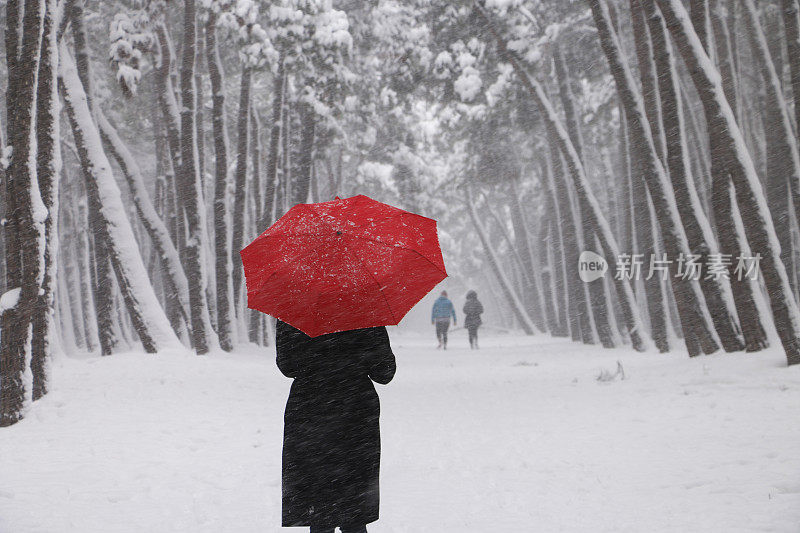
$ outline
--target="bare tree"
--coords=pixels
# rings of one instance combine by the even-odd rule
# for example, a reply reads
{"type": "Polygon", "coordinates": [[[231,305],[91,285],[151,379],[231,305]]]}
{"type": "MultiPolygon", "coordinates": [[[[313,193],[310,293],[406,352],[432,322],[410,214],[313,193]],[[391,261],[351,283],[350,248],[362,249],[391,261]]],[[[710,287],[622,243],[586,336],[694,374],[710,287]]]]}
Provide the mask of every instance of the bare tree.
{"type": "Polygon", "coordinates": [[[97,198],[99,202],[98,217],[101,221],[103,240],[109,247],[109,255],[125,305],[145,350],[152,353],[162,348],[179,348],[181,344],[168,324],[167,318],[159,304],[149,280],[129,222],[110,165],[103,151],[99,132],[94,122],[76,66],[66,46],[62,43],[59,50],[59,76],[67,112],[83,170],[88,178],[86,182],[91,197],[97,198]]]}
{"type": "Polygon", "coordinates": [[[48,392],[49,362],[52,356],[53,342],[56,335],[55,310],[55,298],[58,258],[58,203],[61,163],[57,84],[56,79],[58,68],[58,52],[56,34],[59,22],[57,0],[47,0],[42,39],[37,83],[36,130],[37,142],[36,171],[42,202],[47,214],[44,226],[44,270],[36,307],[32,320],[32,342],[31,367],[33,380],[32,399],[37,400],[48,392]]]}
{"type": "MultiPolygon", "coordinates": [[[[747,237],[752,249],[761,255],[761,269],[769,296],[774,320],[790,365],[800,363],[800,312],[792,294],[785,268],[781,260],[778,241],[757,173],[732,110],[725,96],[718,72],[705,51],[690,21],[685,8],[678,0],[657,0],[670,32],[686,64],[705,110],[708,133],[711,144],[712,165],[717,171],[731,176],[747,237]]],[[[753,317],[739,316],[743,323],[753,317]]]]}
{"type": "Polygon", "coordinates": [[[0,427],[14,424],[24,416],[24,411],[32,398],[32,386],[28,372],[30,362],[32,338],[31,322],[35,311],[44,272],[45,213],[37,180],[35,131],[37,92],[37,72],[39,67],[45,14],[43,4],[38,0],[10,0],[6,6],[6,51],[10,82],[7,96],[9,144],[13,151],[7,174],[6,199],[7,204],[6,255],[7,292],[2,297],[2,341],[0,345],[0,427]]]}
{"type": "MultiPolygon", "coordinates": [[[[616,34],[612,30],[607,6],[604,0],[589,0],[604,52],[607,58],[621,100],[626,110],[627,124],[632,137],[638,143],[634,148],[641,158],[643,178],[658,216],[665,251],[672,258],[686,257],[690,252],[689,246],[670,183],[655,149],[652,132],[647,121],[641,96],[636,90],[632,77],[622,56],[616,34]]],[[[671,283],[690,356],[701,352],[710,353],[719,348],[707,309],[705,299],[696,280],[686,279],[678,274],[678,262],[674,259],[670,263],[671,283]]]]}
{"type": "Polygon", "coordinates": [[[229,183],[228,162],[228,148],[229,144],[225,116],[224,74],[219,54],[216,31],[217,14],[212,9],[208,15],[205,31],[207,62],[212,94],[212,121],[215,157],[214,206],[215,249],[216,267],[216,293],[217,329],[221,348],[226,351],[231,351],[233,347],[234,330],[232,326],[233,298],[233,288],[231,276],[233,267],[232,257],[229,242],[230,217],[228,211],[228,202],[227,191],[229,183]]]}
{"type": "MultiPolygon", "coordinates": [[[[702,207],[688,161],[684,116],[674,56],[663,19],[654,2],[645,2],[644,7],[653,47],[666,149],[666,162],[678,208],[692,252],[703,265],[707,264],[711,253],[719,253],[713,231],[702,207]]],[[[723,347],[727,353],[744,349],[744,339],[736,317],[734,302],[728,282],[725,278],[709,276],[706,268],[700,274],[700,285],[709,307],[709,311],[723,347]]]]}
{"type": "MultiPolygon", "coordinates": [[[[536,103],[541,112],[548,134],[554,138],[566,160],[570,176],[583,209],[584,216],[590,217],[591,224],[596,230],[606,260],[614,262],[619,255],[619,250],[610,228],[601,211],[598,203],[591,192],[582,163],[563,126],[559,121],[556,113],[540,84],[529,76],[513,53],[509,49],[483,7],[476,3],[475,8],[476,12],[486,24],[496,41],[501,56],[508,60],[525,88],[536,103]]],[[[632,288],[625,278],[615,278],[615,283],[626,328],[634,349],[641,351],[648,349],[650,345],[637,311],[632,288]]]]}
{"type": "Polygon", "coordinates": [[[252,67],[248,65],[243,65],[240,83],[240,91],[237,127],[238,136],[237,141],[237,161],[235,174],[233,218],[233,246],[232,244],[234,303],[237,316],[243,316],[240,307],[243,289],[243,271],[239,251],[246,245],[244,238],[247,184],[248,144],[250,105],[250,98],[252,67]]]}
{"type": "Polygon", "coordinates": [[[194,0],[184,0],[184,6],[182,55],[180,73],[181,108],[180,113],[180,170],[177,174],[183,215],[186,221],[187,239],[185,247],[185,268],[189,283],[189,295],[193,346],[198,354],[205,354],[218,343],[216,335],[212,328],[206,294],[207,274],[204,256],[205,213],[202,188],[198,172],[195,116],[196,104],[194,81],[194,74],[196,42],[196,13],[194,0]]]}

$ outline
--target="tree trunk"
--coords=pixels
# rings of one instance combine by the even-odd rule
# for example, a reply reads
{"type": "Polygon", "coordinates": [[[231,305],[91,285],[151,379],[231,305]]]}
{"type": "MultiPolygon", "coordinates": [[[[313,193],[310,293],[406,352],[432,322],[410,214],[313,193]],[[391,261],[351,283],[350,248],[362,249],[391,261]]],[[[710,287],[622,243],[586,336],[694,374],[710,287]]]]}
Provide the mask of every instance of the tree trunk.
{"type": "MultiPolygon", "coordinates": [[[[167,137],[163,118],[157,95],[158,88],[155,81],[151,84],[154,93],[150,103],[150,112],[153,129],[154,147],[154,152],[156,163],[156,192],[154,200],[154,208],[165,227],[170,241],[175,249],[181,270],[183,272],[178,245],[177,227],[176,220],[177,215],[173,209],[174,205],[174,174],[170,158],[167,137]]],[[[162,298],[167,316],[174,331],[181,332],[177,334],[183,341],[189,325],[188,296],[188,280],[186,292],[179,294],[162,286],[162,298]],[[185,302],[182,306],[180,301],[182,296],[185,302]]],[[[186,338],[187,344],[190,339],[186,338]]]]}
{"type": "MultiPolygon", "coordinates": [[[[118,347],[121,342],[113,315],[114,303],[114,289],[115,285],[109,252],[110,247],[106,240],[102,219],[99,213],[101,203],[94,187],[89,186],[91,176],[84,172],[84,186],[87,197],[87,218],[92,237],[89,256],[89,265],[94,264],[94,268],[90,268],[95,312],[102,355],[111,355],[118,347]]],[[[81,82],[87,102],[91,104],[93,97],[93,82],[90,70],[84,14],[85,0],[74,0],[69,7],[74,47],[76,51],[75,62],[78,76],[81,82]]]]}
{"type": "MultiPolygon", "coordinates": [[[[95,350],[100,339],[98,322],[92,282],[94,273],[90,263],[91,249],[88,231],[76,231],[74,235],[76,240],[75,255],[75,263],[80,291],[81,313],[83,318],[85,343],[87,351],[91,352],[95,350]]],[[[76,227],[88,227],[92,230],[87,215],[86,202],[73,201],[71,206],[76,227]]],[[[63,168],[65,181],[67,181],[66,166],[63,168]]],[[[113,277],[110,281],[111,286],[109,290],[113,287],[113,277]]],[[[101,344],[101,354],[104,349],[101,344]]],[[[81,189],[81,194],[86,195],[81,189]]]]}
{"type": "MultiPolygon", "coordinates": [[[[574,145],[579,157],[583,158],[583,142],[579,126],[577,114],[573,106],[574,98],[569,73],[558,45],[555,45],[553,49],[554,62],[559,84],[559,93],[565,113],[567,131],[574,145]]],[[[616,343],[610,325],[607,304],[606,286],[600,279],[586,284],[592,317],[599,338],[602,345],[607,348],[615,347],[616,343]]],[[[595,243],[595,233],[586,216],[579,216],[582,225],[583,241],[582,250],[594,249],[595,243]]]]}
{"type": "Polygon", "coordinates": [[[216,36],[216,15],[213,10],[209,12],[205,33],[207,61],[212,94],[212,120],[214,139],[215,161],[214,212],[215,247],[216,268],[215,273],[217,305],[217,328],[221,349],[229,352],[233,350],[234,331],[231,314],[234,310],[233,298],[232,271],[233,267],[231,250],[229,243],[229,222],[227,189],[229,184],[228,161],[228,148],[229,144],[225,119],[223,71],[216,36]]]}
{"type": "MultiPolygon", "coordinates": [[[[663,161],[666,150],[653,56],[650,37],[645,21],[640,0],[629,0],[633,27],[642,29],[634,31],[634,40],[642,90],[642,97],[645,113],[651,129],[653,140],[659,159],[663,161]]],[[[632,208],[637,246],[635,250],[644,260],[643,268],[649,268],[648,259],[656,255],[656,242],[658,235],[656,220],[653,215],[647,189],[644,185],[646,168],[641,151],[643,147],[629,126],[626,130],[629,136],[628,143],[633,149],[631,154],[632,198],[632,208]]],[[[667,320],[669,305],[663,281],[658,276],[642,279],[652,338],[660,352],[664,353],[670,350],[667,320]]],[[[697,352],[696,342],[691,334],[686,337],[687,346],[691,343],[690,354],[697,352]]],[[[621,104],[625,105],[620,96],[621,104]]]]}
{"type": "MultiPolygon", "coordinates": [[[[252,216],[249,218],[251,227],[248,231],[250,238],[254,237],[267,228],[259,226],[263,216],[262,210],[264,205],[263,199],[262,180],[260,166],[262,148],[261,141],[261,125],[253,103],[251,101],[250,112],[250,153],[252,170],[251,195],[252,216]]],[[[262,344],[262,337],[263,313],[256,310],[249,310],[249,318],[248,337],[251,343],[262,344]]]]}
{"type": "Polygon", "coordinates": [[[316,118],[316,114],[313,108],[310,104],[303,103],[299,106],[300,122],[300,150],[297,165],[297,173],[293,176],[292,185],[292,204],[300,203],[304,203],[308,201],[311,179],[311,171],[314,159],[314,147],[316,118]]]}
{"type": "Polygon", "coordinates": [[[526,310],[540,331],[547,331],[541,304],[541,293],[536,275],[537,270],[534,264],[533,252],[531,251],[530,240],[519,196],[516,180],[512,180],[509,198],[512,222],[514,229],[515,247],[519,252],[522,263],[525,287],[526,310]]]}
{"type": "MultiPolygon", "coordinates": [[[[130,194],[140,219],[163,266],[161,273],[169,292],[175,294],[180,305],[180,311],[187,324],[190,318],[189,309],[189,284],[180,261],[180,257],[167,228],[153,206],[140,169],[136,160],[118,134],[101,109],[95,104],[93,108],[93,115],[98,125],[99,132],[105,146],[117,162],[130,188],[130,194]]],[[[175,329],[176,336],[180,334],[179,330],[175,329]]]]}
{"type": "Polygon", "coordinates": [[[701,44],[705,50],[709,50],[709,21],[708,0],[690,0],[690,16],[691,22],[696,31],[701,44]]]}
{"type": "MultiPolygon", "coordinates": [[[[800,158],[787,103],[784,98],[780,77],[777,73],[769,47],[752,0],[743,0],[745,26],[751,38],[754,60],[759,64],[764,82],[766,108],[764,114],[765,135],[767,144],[767,170],[765,182],[768,202],[781,247],[781,256],[788,273],[795,273],[794,252],[791,231],[790,209],[793,205],[796,219],[800,222],[800,158]]],[[[789,282],[796,294],[797,288],[794,282],[794,275],[789,275],[789,282]]]]}
{"type": "Polygon", "coordinates": [[[618,109],[620,120],[619,142],[620,148],[620,160],[622,182],[619,187],[620,193],[620,199],[618,203],[621,209],[620,217],[621,219],[619,231],[619,237],[624,249],[632,254],[634,241],[633,232],[632,189],[631,185],[632,181],[632,161],[624,111],[624,109],[620,103],[618,109]]]}
{"type": "Polygon", "coordinates": [[[789,65],[791,86],[794,99],[794,104],[795,124],[796,130],[800,128],[800,2],[797,0],[782,0],[782,12],[786,36],[787,46],[787,56],[789,65]]]}
{"type": "Polygon", "coordinates": [[[182,346],[170,327],[151,286],[115,181],[110,164],[101,148],[101,138],[92,117],[76,67],[66,46],[62,43],[59,55],[60,59],[59,72],[66,107],[82,166],[88,178],[87,185],[91,196],[98,199],[97,213],[102,225],[102,239],[109,249],[109,255],[130,317],[146,351],[152,353],[164,348],[178,349],[182,346]]]}
{"type": "Polygon", "coordinates": [[[282,115],[286,72],[283,57],[281,57],[278,64],[278,71],[275,78],[272,105],[272,113],[270,129],[270,138],[266,166],[265,204],[262,211],[263,217],[260,226],[265,229],[271,224],[275,218],[276,197],[278,188],[278,166],[282,127],[282,115]]]}
{"type": "Polygon", "coordinates": [[[555,143],[549,137],[550,155],[554,171],[552,177],[554,181],[551,186],[558,208],[563,247],[563,261],[567,291],[567,309],[572,340],[593,343],[593,337],[591,325],[592,318],[583,284],[578,275],[578,259],[581,252],[584,248],[576,225],[576,218],[564,175],[562,158],[555,143]],[[562,186],[556,186],[555,181],[562,182],[562,186]]]}
{"type": "Polygon", "coordinates": [[[77,227],[73,218],[74,214],[70,208],[60,210],[62,221],[59,226],[65,229],[63,241],[58,244],[63,244],[63,250],[57,255],[60,262],[58,274],[59,282],[57,293],[61,293],[59,297],[69,307],[75,347],[89,351],[85,325],[90,313],[84,313],[81,307],[82,300],[80,279],[76,272],[80,265],[75,256],[78,250],[78,234],[77,227]]]}
{"type": "Polygon", "coordinates": [[[42,283],[33,317],[31,368],[33,376],[32,399],[37,400],[48,392],[49,364],[52,354],[55,335],[55,297],[57,274],[59,241],[58,232],[58,211],[59,184],[61,161],[58,99],[56,78],[58,67],[58,53],[56,35],[58,25],[57,0],[47,0],[38,77],[36,129],[37,141],[37,177],[42,201],[47,213],[44,230],[45,243],[44,254],[44,269],[42,283]]]}
{"type": "Polygon", "coordinates": [[[7,50],[11,55],[15,80],[9,88],[8,100],[9,110],[14,105],[13,120],[9,122],[9,145],[13,150],[7,174],[7,212],[11,224],[6,229],[11,244],[6,251],[6,268],[9,290],[3,295],[2,334],[0,345],[0,427],[11,425],[22,419],[32,398],[32,386],[29,372],[32,338],[32,321],[44,273],[45,215],[36,174],[36,144],[34,140],[37,96],[36,83],[40,57],[44,16],[43,4],[38,0],[25,0],[23,17],[19,26],[17,16],[9,12],[20,8],[16,1],[12,0],[7,3],[7,34],[11,33],[11,40],[21,35],[21,47],[18,58],[13,56],[17,49],[7,50]]]}
{"type": "Polygon", "coordinates": [[[670,270],[673,291],[690,355],[715,352],[718,347],[704,297],[697,281],[683,278],[679,273],[676,258],[689,255],[689,246],[670,183],[656,151],[651,130],[645,114],[641,97],[635,89],[635,85],[622,55],[616,35],[612,32],[607,6],[604,0],[589,0],[604,52],[606,56],[622,102],[625,107],[628,125],[633,141],[637,143],[633,148],[641,157],[643,177],[659,219],[665,252],[671,257],[670,270]],[[697,340],[699,350],[693,350],[692,338],[697,340]]]}
{"type": "MultiPolygon", "coordinates": [[[[645,12],[653,45],[661,107],[661,114],[666,142],[666,159],[673,190],[692,253],[698,256],[701,263],[706,266],[710,252],[719,253],[712,229],[703,211],[688,164],[688,156],[684,149],[686,145],[684,118],[679,92],[675,62],[663,19],[654,2],[645,2],[645,12]]],[[[724,349],[728,352],[743,350],[745,344],[738,323],[728,280],[707,275],[707,269],[703,269],[699,281],[709,307],[713,322],[724,349]]]]}
{"type": "Polygon", "coordinates": [[[238,134],[237,149],[237,162],[236,166],[234,191],[232,257],[233,265],[233,284],[234,304],[237,316],[242,316],[241,302],[243,293],[243,269],[241,259],[239,254],[246,244],[244,240],[244,231],[246,204],[249,120],[251,79],[252,68],[248,66],[243,66],[240,84],[240,92],[237,130],[238,134]]]}
{"type": "Polygon", "coordinates": [[[196,30],[196,48],[194,68],[194,83],[196,90],[196,112],[195,119],[196,131],[195,131],[198,155],[198,172],[204,199],[206,197],[205,150],[205,146],[204,103],[204,96],[202,78],[202,61],[204,54],[203,26],[199,26],[196,30]]]}
{"type": "Polygon", "coordinates": [[[500,265],[500,260],[496,255],[494,250],[484,228],[477,216],[469,184],[466,184],[466,207],[474,227],[484,248],[486,255],[500,285],[506,300],[510,304],[519,323],[525,333],[529,335],[534,335],[535,326],[526,312],[524,306],[513,289],[511,283],[507,278],[500,265]]]}
{"type": "MultiPolygon", "coordinates": [[[[686,64],[705,109],[709,139],[712,143],[712,165],[716,164],[718,172],[728,173],[732,179],[743,222],[751,249],[761,255],[761,269],[769,295],[774,321],[790,365],[800,363],[800,312],[792,294],[785,268],[781,260],[777,237],[758,176],[731,108],[725,97],[719,74],[704,50],[690,22],[684,6],[677,0],[657,0],[673,38],[686,64]]],[[[739,316],[742,324],[759,317],[739,316]]]]}
{"type": "MultiPolygon", "coordinates": [[[[485,22],[496,40],[501,56],[507,58],[526,89],[539,107],[549,135],[554,138],[566,160],[570,177],[584,209],[584,216],[590,217],[591,224],[595,228],[607,262],[613,265],[620,253],[610,228],[601,211],[599,204],[592,194],[582,163],[563,126],[558,120],[556,113],[540,84],[528,75],[514,54],[509,51],[505,43],[482,6],[476,4],[475,8],[478,14],[485,22]]],[[[633,346],[638,351],[643,351],[649,348],[650,343],[643,329],[642,323],[636,309],[635,299],[629,282],[624,279],[614,279],[626,327],[633,346]]]]}
{"type": "Polygon", "coordinates": [[[198,354],[204,354],[217,345],[216,335],[211,326],[208,304],[205,291],[207,280],[207,271],[204,256],[205,209],[202,192],[202,187],[197,170],[197,153],[195,117],[196,106],[194,80],[195,49],[196,41],[196,17],[194,0],[184,0],[182,56],[180,72],[181,105],[180,114],[181,135],[180,140],[181,161],[178,176],[179,194],[186,223],[186,236],[185,270],[189,283],[189,294],[191,317],[193,346],[198,354]]]}
{"type": "Polygon", "coordinates": [[[652,39],[646,23],[641,0],[630,0],[630,7],[633,27],[638,29],[633,32],[635,44],[636,54],[642,88],[641,94],[645,112],[651,130],[656,151],[660,160],[665,164],[666,142],[660,99],[652,39]]]}
{"type": "Polygon", "coordinates": [[[549,258],[551,247],[547,244],[553,239],[550,229],[550,216],[544,215],[541,220],[539,238],[539,267],[541,275],[541,282],[543,301],[543,310],[547,323],[547,331],[554,336],[561,336],[556,307],[553,298],[552,275],[553,268],[552,263],[549,258]]]}
{"type": "Polygon", "coordinates": [[[173,83],[171,66],[173,58],[172,44],[166,26],[162,23],[158,23],[155,30],[159,45],[159,51],[154,71],[157,90],[157,99],[163,115],[170,156],[174,177],[168,196],[171,211],[174,215],[174,232],[177,237],[174,241],[179,251],[182,261],[186,266],[186,220],[179,201],[180,180],[182,159],[181,155],[180,116],[173,83]]]}
{"type": "Polygon", "coordinates": [[[552,163],[549,157],[545,157],[545,163],[541,173],[541,178],[546,190],[544,194],[550,239],[552,257],[551,266],[551,273],[553,281],[553,289],[558,328],[551,330],[552,334],[557,337],[565,337],[569,335],[569,331],[567,315],[567,297],[563,258],[563,240],[559,221],[560,217],[555,200],[555,195],[549,186],[553,181],[553,171],[552,163]]]}

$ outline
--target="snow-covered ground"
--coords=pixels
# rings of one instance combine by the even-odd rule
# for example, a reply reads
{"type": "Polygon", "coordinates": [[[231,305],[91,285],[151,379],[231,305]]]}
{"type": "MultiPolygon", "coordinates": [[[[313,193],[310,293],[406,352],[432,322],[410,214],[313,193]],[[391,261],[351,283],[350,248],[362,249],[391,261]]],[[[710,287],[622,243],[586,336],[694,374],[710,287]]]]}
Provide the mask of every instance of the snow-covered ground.
{"type": "MultiPolygon", "coordinates": [[[[399,368],[393,383],[381,387],[383,444],[381,520],[370,527],[370,532],[608,532],[800,531],[800,368],[787,368],[779,351],[696,358],[604,350],[543,337],[498,336],[483,338],[481,351],[469,351],[463,330],[454,333],[449,352],[436,351],[430,338],[394,333],[393,340],[399,368]],[[601,369],[615,371],[617,359],[624,363],[625,381],[597,382],[601,369]]],[[[283,410],[290,383],[275,368],[273,350],[251,348],[236,354],[211,356],[120,354],[107,358],[68,358],[55,363],[53,392],[37,403],[26,420],[0,432],[0,533],[280,532],[280,456],[283,410]]]]}

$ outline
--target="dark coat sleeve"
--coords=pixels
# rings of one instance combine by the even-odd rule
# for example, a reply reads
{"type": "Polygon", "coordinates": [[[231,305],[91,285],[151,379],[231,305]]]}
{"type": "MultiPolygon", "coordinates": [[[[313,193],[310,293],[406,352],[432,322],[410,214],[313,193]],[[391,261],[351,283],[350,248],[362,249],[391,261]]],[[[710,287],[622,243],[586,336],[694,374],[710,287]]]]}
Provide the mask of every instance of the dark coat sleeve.
{"type": "Polygon", "coordinates": [[[300,371],[300,367],[299,363],[303,360],[308,349],[308,337],[298,330],[284,322],[278,320],[276,326],[276,342],[277,364],[280,371],[286,376],[292,378],[296,377],[300,371]]]}
{"type": "Polygon", "coordinates": [[[368,357],[368,377],[379,384],[387,384],[392,380],[396,371],[396,361],[390,345],[388,334],[385,327],[373,328],[371,333],[372,339],[372,349],[368,357]]]}

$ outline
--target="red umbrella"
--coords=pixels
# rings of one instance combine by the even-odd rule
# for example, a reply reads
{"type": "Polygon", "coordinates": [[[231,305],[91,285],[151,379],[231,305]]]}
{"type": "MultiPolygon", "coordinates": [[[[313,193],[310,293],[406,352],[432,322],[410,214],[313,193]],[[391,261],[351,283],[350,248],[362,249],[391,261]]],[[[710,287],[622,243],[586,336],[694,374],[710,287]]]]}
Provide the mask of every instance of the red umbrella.
{"type": "Polygon", "coordinates": [[[327,333],[368,327],[397,324],[420,299],[447,276],[437,236],[436,221],[376,201],[363,195],[315,204],[297,204],[240,252],[247,283],[248,307],[279,318],[313,337],[327,333]]]}

